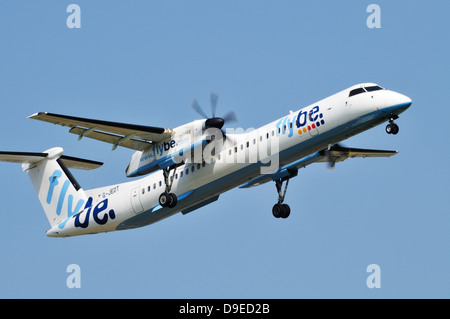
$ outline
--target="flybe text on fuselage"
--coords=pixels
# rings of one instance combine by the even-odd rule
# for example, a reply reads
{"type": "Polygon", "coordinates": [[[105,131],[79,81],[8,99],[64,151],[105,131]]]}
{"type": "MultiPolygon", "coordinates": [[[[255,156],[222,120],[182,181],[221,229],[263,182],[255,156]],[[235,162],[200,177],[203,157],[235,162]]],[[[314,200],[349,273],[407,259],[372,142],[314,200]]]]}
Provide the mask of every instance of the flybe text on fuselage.
{"type": "Polygon", "coordinates": [[[278,137],[280,134],[288,134],[288,138],[294,136],[294,123],[295,125],[297,134],[301,135],[309,131],[316,129],[321,126],[325,124],[323,113],[320,112],[320,106],[316,105],[309,110],[302,109],[297,113],[293,115],[289,115],[279,120],[276,125],[276,133],[278,137]]]}

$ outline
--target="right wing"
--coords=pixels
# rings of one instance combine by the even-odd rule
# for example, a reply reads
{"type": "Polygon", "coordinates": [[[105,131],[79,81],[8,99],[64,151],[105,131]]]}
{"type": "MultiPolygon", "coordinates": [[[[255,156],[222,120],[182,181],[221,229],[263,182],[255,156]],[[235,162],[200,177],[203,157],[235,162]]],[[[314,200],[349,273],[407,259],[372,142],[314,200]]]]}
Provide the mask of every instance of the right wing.
{"type": "Polygon", "coordinates": [[[258,186],[271,181],[275,181],[282,178],[286,178],[288,176],[297,175],[298,169],[303,168],[311,164],[321,162],[329,162],[333,167],[336,162],[341,162],[349,158],[354,158],[361,157],[359,158],[374,157],[389,157],[397,154],[399,151],[386,150],[364,149],[343,147],[338,144],[334,144],[329,150],[322,150],[286,165],[280,168],[273,174],[269,174],[261,175],[247,182],[238,188],[248,188],[258,186]]]}
{"type": "Polygon", "coordinates": [[[109,143],[113,145],[113,150],[118,146],[126,147],[132,149],[141,151],[152,145],[170,138],[172,134],[173,130],[164,128],[131,124],[113,122],[69,116],[43,112],[30,115],[29,118],[51,123],[71,127],[70,133],[78,135],[80,139],[83,137],[87,137],[109,143]]]}

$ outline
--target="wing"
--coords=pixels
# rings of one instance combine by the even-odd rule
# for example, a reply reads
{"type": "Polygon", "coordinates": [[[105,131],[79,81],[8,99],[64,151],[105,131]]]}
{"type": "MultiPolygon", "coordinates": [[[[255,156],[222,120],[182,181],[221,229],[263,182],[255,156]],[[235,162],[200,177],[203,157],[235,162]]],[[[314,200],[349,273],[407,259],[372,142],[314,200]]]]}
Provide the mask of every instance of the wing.
{"type": "Polygon", "coordinates": [[[336,162],[341,162],[349,158],[363,157],[361,158],[370,157],[389,157],[398,153],[398,151],[368,149],[348,148],[335,144],[328,150],[323,150],[293,162],[280,168],[273,174],[262,175],[240,186],[240,188],[248,188],[261,185],[270,181],[274,181],[283,178],[296,176],[298,169],[303,168],[311,164],[318,162],[329,162],[333,167],[336,162]]]}
{"type": "Polygon", "coordinates": [[[87,137],[108,143],[113,144],[113,150],[119,146],[141,151],[155,143],[163,141],[171,137],[173,130],[157,127],[121,123],[92,119],[42,112],[29,116],[29,118],[64,126],[70,127],[69,133],[78,135],[80,140],[83,137],[87,137]]]}

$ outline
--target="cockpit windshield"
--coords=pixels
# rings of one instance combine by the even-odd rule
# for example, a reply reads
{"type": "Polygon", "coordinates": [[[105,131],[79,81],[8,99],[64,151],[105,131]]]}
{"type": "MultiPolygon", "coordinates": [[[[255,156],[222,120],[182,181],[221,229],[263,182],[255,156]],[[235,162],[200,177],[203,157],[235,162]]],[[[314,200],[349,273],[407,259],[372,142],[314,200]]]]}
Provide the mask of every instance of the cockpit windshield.
{"type": "Polygon", "coordinates": [[[351,97],[358,94],[366,92],[364,89],[365,88],[356,88],[358,89],[354,89],[350,91],[349,96],[350,97],[351,97]]]}
{"type": "Polygon", "coordinates": [[[385,89],[377,85],[371,85],[373,86],[362,87],[354,89],[349,92],[349,97],[366,92],[370,92],[379,90],[383,90],[385,89]]]}
{"type": "Polygon", "coordinates": [[[383,88],[379,86],[367,86],[369,87],[365,87],[365,88],[368,92],[380,90],[383,90],[383,88]]]}

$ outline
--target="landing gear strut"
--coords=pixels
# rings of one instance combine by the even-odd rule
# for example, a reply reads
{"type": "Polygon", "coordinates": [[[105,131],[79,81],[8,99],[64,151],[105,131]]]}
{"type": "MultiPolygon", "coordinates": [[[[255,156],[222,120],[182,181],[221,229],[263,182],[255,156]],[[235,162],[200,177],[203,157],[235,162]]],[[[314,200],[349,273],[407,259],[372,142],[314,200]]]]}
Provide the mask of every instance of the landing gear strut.
{"type": "Polygon", "coordinates": [[[286,193],[289,180],[289,176],[288,178],[275,181],[278,194],[278,203],[275,204],[272,209],[273,216],[277,218],[287,218],[290,214],[290,210],[291,212],[289,205],[283,203],[286,193]],[[285,180],[286,184],[283,191],[282,190],[282,185],[285,180]]]}
{"type": "Polygon", "coordinates": [[[399,128],[398,125],[394,123],[394,120],[399,118],[398,117],[397,115],[391,115],[389,120],[389,124],[386,127],[386,132],[387,134],[391,134],[395,135],[399,132],[399,128]]]}
{"type": "Polygon", "coordinates": [[[159,198],[159,204],[163,207],[167,207],[172,208],[176,206],[177,202],[177,197],[174,193],[170,193],[174,177],[175,171],[176,166],[170,166],[170,167],[163,169],[164,180],[165,186],[165,192],[162,193],[159,198]],[[171,178],[170,176],[170,171],[174,169],[174,173],[171,178]]]}

